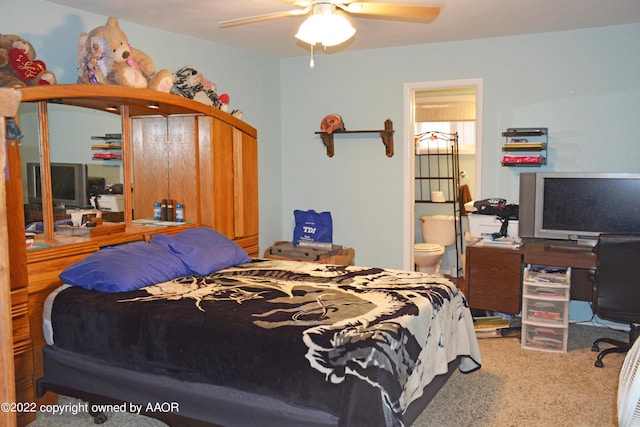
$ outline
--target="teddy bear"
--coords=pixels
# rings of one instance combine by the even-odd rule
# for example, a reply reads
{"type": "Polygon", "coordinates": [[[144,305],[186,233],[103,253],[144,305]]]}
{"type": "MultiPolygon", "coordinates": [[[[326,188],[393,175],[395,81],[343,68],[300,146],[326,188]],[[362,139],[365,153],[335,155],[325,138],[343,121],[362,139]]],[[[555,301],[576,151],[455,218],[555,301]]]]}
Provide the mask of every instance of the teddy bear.
{"type": "Polygon", "coordinates": [[[109,17],[105,25],[95,28],[87,33],[82,33],[79,38],[78,49],[78,83],[93,84],[111,84],[139,88],[147,88],[169,93],[173,86],[173,72],[164,69],[157,71],[153,61],[150,56],[142,51],[131,46],[125,33],[120,27],[117,18],[109,17]]]}
{"type": "Polygon", "coordinates": [[[40,60],[36,60],[36,52],[32,44],[18,35],[12,34],[0,34],[0,87],[17,87],[52,84],[56,84],[57,80],[53,72],[47,70],[45,63],[40,60]]]}

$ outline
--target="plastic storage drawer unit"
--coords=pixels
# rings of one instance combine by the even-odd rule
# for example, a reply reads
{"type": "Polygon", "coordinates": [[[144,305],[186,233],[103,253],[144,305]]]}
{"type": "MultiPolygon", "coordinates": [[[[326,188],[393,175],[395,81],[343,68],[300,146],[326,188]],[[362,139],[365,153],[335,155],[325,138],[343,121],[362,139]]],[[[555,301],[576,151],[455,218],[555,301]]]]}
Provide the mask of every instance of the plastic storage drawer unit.
{"type": "Polygon", "coordinates": [[[523,348],[547,351],[567,352],[570,292],[570,268],[535,265],[528,265],[524,271],[523,280],[522,325],[522,337],[521,342],[523,348]]]}

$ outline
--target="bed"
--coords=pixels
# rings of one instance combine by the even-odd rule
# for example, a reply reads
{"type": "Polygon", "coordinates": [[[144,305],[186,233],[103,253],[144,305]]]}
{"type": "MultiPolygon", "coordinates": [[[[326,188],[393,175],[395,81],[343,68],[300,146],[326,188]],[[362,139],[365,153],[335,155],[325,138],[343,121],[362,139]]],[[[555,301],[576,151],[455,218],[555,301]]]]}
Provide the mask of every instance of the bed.
{"type": "MultiPolygon", "coordinates": [[[[144,287],[137,283],[126,289],[109,290],[65,284],[46,298],[43,323],[47,346],[43,349],[44,375],[38,382],[38,394],[50,391],[88,399],[137,404],[148,415],[169,421],[180,419],[188,425],[205,424],[225,426],[408,426],[413,422],[455,369],[468,373],[479,369],[481,362],[470,312],[464,297],[453,283],[442,277],[415,272],[366,267],[329,265],[283,260],[245,259],[240,252],[222,268],[198,268],[204,252],[191,250],[192,238],[176,244],[183,236],[158,237],[160,245],[187,266],[187,272],[165,281],[147,277],[144,287]]],[[[100,259],[82,266],[84,274],[104,261],[100,259]]],[[[197,242],[207,254],[211,239],[197,242]]],[[[112,276],[127,275],[111,265],[112,276]]]]}

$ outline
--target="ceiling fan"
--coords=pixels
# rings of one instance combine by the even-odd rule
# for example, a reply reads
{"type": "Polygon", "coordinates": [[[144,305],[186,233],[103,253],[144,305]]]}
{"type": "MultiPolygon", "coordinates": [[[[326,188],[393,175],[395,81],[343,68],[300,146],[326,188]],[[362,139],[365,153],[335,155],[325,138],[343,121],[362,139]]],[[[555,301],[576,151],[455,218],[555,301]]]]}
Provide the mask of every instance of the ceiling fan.
{"type": "Polygon", "coordinates": [[[241,18],[223,21],[219,23],[221,28],[256,23],[281,18],[306,15],[310,13],[315,14],[334,14],[338,9],[350,15],[361,17],[424,23],[430,23],[439,16],[440,7],[435,7],[415,5],[407,5],[384,3],[371,3],[364,1],[322,0],[280,0],[292,4],[296,9],[241,18]]]}
{"type": "Polygon", "coordinates": [[[311,46],[311,56],[310,67],[314,68],[313,47],[319,43],[326,47],[339,45],[352,37],[356,31],[344,15],[350,15],[362,17],[423,23],[430,23],[439,16],[440,8],[427,6],[380,3],[371,3],[364,1],[332,0],[281,0],[298,7],[291,10],[271,13],[219,22],[221,28],[256,23],[280,18],[310,15],[301,25],[295,37],[311,46]]]}

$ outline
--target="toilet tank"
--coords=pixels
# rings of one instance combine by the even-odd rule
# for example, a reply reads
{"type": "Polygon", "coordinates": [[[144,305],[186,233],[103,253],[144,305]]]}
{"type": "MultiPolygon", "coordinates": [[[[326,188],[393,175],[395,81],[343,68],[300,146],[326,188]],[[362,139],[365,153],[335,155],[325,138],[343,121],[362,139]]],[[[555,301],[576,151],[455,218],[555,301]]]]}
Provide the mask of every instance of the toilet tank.
{"type": "Polygon", "coordinates": [[[420,217],[422,229],[422,235],[424,243],[436,243],[445,246],[450,246],[456,244],[455,225],[455,217],[448,215],[424,215],[420,217]]]}

